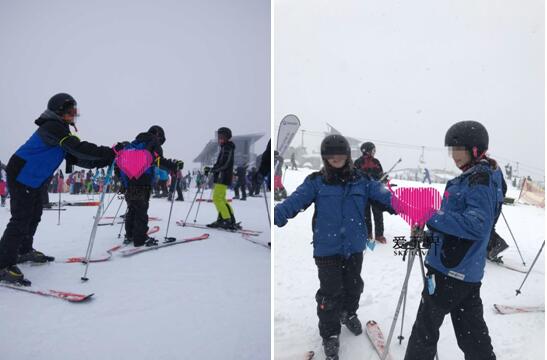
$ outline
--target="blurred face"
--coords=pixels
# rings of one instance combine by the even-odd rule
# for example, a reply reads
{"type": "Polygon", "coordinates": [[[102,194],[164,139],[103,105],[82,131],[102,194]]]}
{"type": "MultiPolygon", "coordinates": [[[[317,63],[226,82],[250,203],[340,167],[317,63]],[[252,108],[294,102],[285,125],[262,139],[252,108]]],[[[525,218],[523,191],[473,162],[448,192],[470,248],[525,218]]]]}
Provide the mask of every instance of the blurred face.
{"type": "Polygon", "coordinates": [[[66,122],[70,124],[75,124],[76,122],[76,117],[80,116],[76,107],[75,107],[73,108],[72,108],[66,113],[62,116],[62,119],[66,122]]]}
{"type": "Polygon", "coordinates": [[[348,156],[346,155],[330,155],[325,157],[330,166],[337,169],[342,168],[345,164],[347,160],[348,156]]]}
{"type": "Polygon", "coordinates": [[[463,147],[453,146],[455,147],[449,147],[449,152],[451,155],[455,163],[458,168],[461,168],[470,163],[472,159],[470,154],[468,150],[467,150],[463,147]]]}
{"type": "Polygon", "coordinates": [[[225,144],[227,141],[226,137],[221,135],[222,136],[218,136],[218,144],[221,145],[225,144]]]}

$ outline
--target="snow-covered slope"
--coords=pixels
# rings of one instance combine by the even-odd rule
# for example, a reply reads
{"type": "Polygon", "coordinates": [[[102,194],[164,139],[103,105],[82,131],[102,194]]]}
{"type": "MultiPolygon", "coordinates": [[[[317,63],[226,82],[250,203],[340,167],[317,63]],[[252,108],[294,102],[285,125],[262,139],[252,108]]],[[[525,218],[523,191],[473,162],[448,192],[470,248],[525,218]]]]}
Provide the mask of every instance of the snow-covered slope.
{"type": "MultiPolygon", "coordinates": [[[[312,256],[312,244],[311,220],[313,213],[313,205],[308,210],[300,214],[283,228],[274,228],[275,242],[275,296],[274,331],[276,360],[301,359],[306,350],[314,350],[322,359],[323,355],[317,324],[315,294],[319,285],[316,268],[312,256]]],[[[497,358],[501,360],[544,359],[545,322],[543,313],[508,315],[498,315],[494,313],[493,304],[529,305],[544,305],[544,254],[542,253],[522,290],[522,294],[515,298],[515,291],[520,285],[525,275],[493,264],[487,263],[481,291],[485,316],[497,358]]],[[[399,217],[384,213],[385,235],[389,243],[385,245],[378,244],[373,252],[365,252],[362,274],[365,286],[360,302],[359,316],[363,323],[371,319],[377,320],[387,338],[406,271],[406,262],[402,262],[402,257],[394,255],[392,240],[394,236],[409,235],[409,226],[399,217]]],[[[503,211],[515,236],[527,265],[531,264],[544,239],[544,224],[545,214],[543,209],[518,204],[513,206],[504,206],[503,211]]],[[[421,274],[416,260],[410,279],[403,333],[405,339],[400,346],[397,340],[400,330],[402,314],[400,314],[391,348],[394,359],[402,359],[419,304],[422,285],[421,274]]],[[[341,337],[340,359],[357,360],[378,359],[366,335],[355,336],[343,327],[341,337]]],[[[459,350],[449,316],[447,316],[441,329],[438,351],[441,360],[458,360],[463,358],[463,353],[459,350]]],[[[503,253],[505,261],[518,265],[520,258],[505,223],[501,217],[496,229],[511,247],[503,253]]],[[[289,170],[286,175],[284,184],[290,194],[310,172],[306,170],[293,171],[289,170]]],[[[397,186],[425,186],[420,183],[396,180],[397,186]]],[[[508,196],[514,197],[519,196],[515,189],[510,188],[508,196]]],[[[444,184],[433,184],[443,194],[444,184]]]]}
{"type": "MultiPolygon", "coordinates": [[[[84,293],[96,293],[89,303],[75,304],[0,288],[0,358],[12,360],[41,359],[69,360],[74,359],[159,359],[164,360],[187,359],[270,359],[270,250],[247,241],[238,234],[175,226],[175,220],[184,219],[194,196],[194,192],[185,192],[186,202],[175,202],[169,235],[180,238],[210,233],[210,239],[165,248],[125,258],[115,256],[108,262],[91,264],[88,271],[89,282],[81,283],[84,265],[57,263],[39,266],[21,265],[22,270],[35,286],[84,293]]],[[[69,207],[62,213],[61,226],[57,226],[57,212],[45,211],[35,239],[35,248],[59,259],[85,255],[96,207],[69,207]]],[[[258,197],[242,202],[234,200],[235,217],[246,227],[264,231],[256,240],[267,244],[270,240],[264,197],[258,197]]],[[[99,227],[93,253],[96,257],[122,241],[116,238],[121,225],[99,227]]],[[[149,215],[160,217],[162,221],[149,223],[162,226],[156,239],[164,239],[170,203],[163,199],[151,199],[149,215]]],[[[214,204],[203,202],[199,211],[198,222],[203,223],[216,220],[214,204]]],[[[0,227],[3,231],[9,219],[9,211],[0,208],[0,227]]],[[[62,196],[66,200],[86,200],[86,195],[62,196]]],[[[115,199],[106,215],[113,215],[120,201],[115,199]]],[[[188,221],[194,220],[197,202],[188,221]]],[[[55,202],[57,194],[49,197],[55,202]]]]}

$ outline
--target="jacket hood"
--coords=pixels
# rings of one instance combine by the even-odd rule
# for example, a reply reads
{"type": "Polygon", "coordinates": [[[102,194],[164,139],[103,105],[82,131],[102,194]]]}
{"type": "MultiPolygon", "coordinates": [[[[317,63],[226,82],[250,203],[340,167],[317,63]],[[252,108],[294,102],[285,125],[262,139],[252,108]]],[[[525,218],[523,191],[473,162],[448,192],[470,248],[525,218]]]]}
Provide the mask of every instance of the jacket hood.
{"type": "Polygon", "coordinates": [[[46,110],[41,114],[39,118],[35,120],[35,125],[40,126],[49,121],[56,121],[68,126],[68,124],[63,121],[61,117],[52,111],[50,110],[46,110]]]}

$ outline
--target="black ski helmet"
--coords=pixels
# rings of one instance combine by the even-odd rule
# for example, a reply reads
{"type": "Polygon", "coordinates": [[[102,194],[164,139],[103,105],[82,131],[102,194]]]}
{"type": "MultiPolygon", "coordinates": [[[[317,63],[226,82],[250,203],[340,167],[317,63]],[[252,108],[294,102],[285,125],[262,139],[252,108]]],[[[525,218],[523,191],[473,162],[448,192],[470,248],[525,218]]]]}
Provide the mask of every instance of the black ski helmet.
{"type": "Polygon", "coordinates": [[[217,136],[222,135],[224,135],[227,139],[231,139],[232,135],[232,133],[230,129],[226,127],[220,127],[217,131],[217,136]]]}
{"type": "Polygon", "coordinates": [[[61,116],[69,112],[71,109],[76,108],[77,104],[76,100],[70,95],[66,93],[59,93],[50,98],[48,102],[47,109],[61,116]]]}
{"type": "Polygon", "coordinates": [[[360,149],[362,153],[371,153],[375,148],[375,147],[374,143],[370,142],[365,142],[361,145],[360,149]]]}
{"type": "Polygon", "coordinates": [[[460,121],[451,126],[448,130],[445,136],[445,146],[457,146],[464,147],[471,152],[474,159],[484,153],[488,149],[489,141],[488,133],[485,127],[480,123],[476,121],[460,121]]]}
{"type": "Polygon", "coordinates": [[[160,142],[160,146],[164,144],[166,140],[165,135],[163,128],[157,125],[153,125],[148,131],[148,133],[157,136],[160,142]]]}
{"type": "Polygon", "coordinates": [[[345,137],[337,134],[332,134],[334,135],[329,135],[325,137],[322,141],[320,150],[321,152],[321,156],[323,159],[327,156],[332,155],[347,155],[349,159],[351,155],[351,151],[349,143],[345,137]]]}

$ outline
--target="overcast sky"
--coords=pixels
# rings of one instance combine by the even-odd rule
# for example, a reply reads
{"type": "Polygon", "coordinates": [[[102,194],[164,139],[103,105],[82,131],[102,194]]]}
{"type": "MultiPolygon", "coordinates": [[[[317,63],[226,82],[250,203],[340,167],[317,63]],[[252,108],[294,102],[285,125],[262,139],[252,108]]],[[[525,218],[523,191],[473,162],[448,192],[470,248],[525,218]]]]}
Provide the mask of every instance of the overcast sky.
{"type": "MultiPolygon", "coordinates": [[[[535,175],[544,174],[545,152],[545,116],[544,1],[453,0],[418,0],[414,1],[374,0],[298,0],[275,0],[275,124],[288,112],[300,116],[303,129],[325,131],[327,121],[344,134],[364,139],[434,147],[438,150],[426,150],[425,159],[432,166],[442,166],[448,153],[443,150],[445,132],[453,123],[463,120],[475,120],[484,124],[490,133],[490,153],[504,165],[510,159],[521,162],[521,171],[535,171],[535,175]]],[[[403,157],[402,167],[416,166],[421,150],[379,145],[377,154],[387,168],[399,157],[403,157]]],[[[322,135],[316,135],[318,143],[322,135]]]]}
{"type": "Polygon", "coordinates": [[[0,2],[0,160],[6,162],[12,154],[35,130],[34,120],[45,110],[49,97],[58,92],[68,92],[77,99],[81,116],[78,120],[79,137],[106,146],[122,140],[130,140],[156,123],[165,129],[167,140],[164,149],[165,156],[191,162],[214,135],[214,131],[221,126],[229,126],[234,134],[265,133],[265,138],[257,144],[256,152],[262,153],[270,134],[270,2],[266,0],[191,0],[119,1],[22,0],[0,2]]]}

